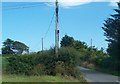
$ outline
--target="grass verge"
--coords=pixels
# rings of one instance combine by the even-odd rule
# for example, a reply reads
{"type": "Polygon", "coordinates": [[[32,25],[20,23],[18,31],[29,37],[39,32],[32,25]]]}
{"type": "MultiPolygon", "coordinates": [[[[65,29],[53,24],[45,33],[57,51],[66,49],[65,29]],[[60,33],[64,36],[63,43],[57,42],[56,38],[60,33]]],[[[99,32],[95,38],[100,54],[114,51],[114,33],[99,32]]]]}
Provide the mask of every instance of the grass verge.
{"type": "Polygon", "coordinates": [[[3,75],[2,82],[85,82],[85,81],[81,76],[81,80],[80,78],[79,80],[69,76],[59,76],[61,75],[53,76],[47,76],[49,75],[41,76],[31,76],[17,75],[3,75]]]}

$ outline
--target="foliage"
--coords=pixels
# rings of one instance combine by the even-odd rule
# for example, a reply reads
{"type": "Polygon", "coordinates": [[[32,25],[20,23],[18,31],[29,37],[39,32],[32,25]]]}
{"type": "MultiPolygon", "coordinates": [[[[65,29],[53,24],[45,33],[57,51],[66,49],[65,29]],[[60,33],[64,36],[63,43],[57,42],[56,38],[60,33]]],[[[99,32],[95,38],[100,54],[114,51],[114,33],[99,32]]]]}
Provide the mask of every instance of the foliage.
{"type": "Polygon", "coordinates": [[[79,69],[76,67],[72,65],[68,65],[66,66],[64,62],[60,61],[56,62],[55,70],[57,74],[64,75],[64,76],[68,75],[66,76],[71,76],[76,78],[79,79],[80,75],[81,74],[79,69]]]}
{"type": "MultiPolygon", "coordinates": [[[[74,39],[73,37],[70,38],[73,38],[74,40],[75,41],[71,41],[73,42],[68,44],[74,44],[73,46],[69,45],[65,46],[62,46],[59,50],[59,56],[60,54],[59,59],[59,61],[63,61],[67,66],[67,62],[69,64],[68,66],[70,65],[79,64],[84,67],[85,67],[93,69],[100,67],[98,68],[108,69],[112,69],[109,67],[114,66],[115,66],[113,62],[112,61],[111,63],[112,59],[106,52],[105,53],[103,48],[102,48],[99,50],[93,46],[88,47],[86,43],[84,42],[79,41],[74,39]],[[74,59],[73,63],[69,60],[71,60],[71,57],[73,61],[74,59]],[[75,62],[77,63],[74,63],[75,62]]],[[[67,41],[70,41],[68,40],[70,39],[66,38],[67,41]]],[[[64,39],[66,36],[63,37],[64,39]]],[[[117,62],[116,65],[118,65],[117,62]]],[[[69,37],[71,36],[67,36],[68,37],[69,37]]]]}
{"type": "Polygon", "coordinates": [[[13,40],[9,39],[8,39],[4,42],[3,43],[2,54],[13,54],[14,53],[12,49],[13,44],[13,40]]]}
{"type": "Polygon", "coordinates": [[[15,74],[22,74],[29,75],[33,72],[31,72],[34,67],[36,64],[35,58],[33,56],[25,55],[21,56],[16,55],[12,56],[8,58],[7,59],[9,63],[8,64],[6,68],[6,70],[8,73],[15,74]]]}
{"type": "Polygon", "coordinates": [[[74,38],[67,35],[65,35],[62,39],[60,45],[61,43],[61,47],[72,47],[76,49],[77,50],[83,51],[82,50],[87,48],[88,47],[85,42],[82,42],[78,40],[74,40],[74,38]]]}
{"type": "Polygon", "coordinates": [[[16,41],[14,41],[13,44],[13,48],[12,49],[17,52],[14,53],[21,54],[24,52],[22,51],[29,52],[29,47],[28,47],[23,43],[16,41]]]}
{"type": "Polygon", "coordinates": [[[74,38],[67,35],[65,35],[62,39],[61,44],[60,42],[61,46],[62,47],[72,47],[74,44],[74,38]]]}
{"type": "Polygon", "coordinates": [[[66,71],[65,73],[65,63],[61,61],[57,61],[55,64],[55,71],[56,73],[61,75],[65,75],[66,71]]]}
{"type": "Polygon", "coordinates": [[[2,54],[22,54],[25,50],[25,52],[29,52],[29,47],[27,46],[23,43],[18,41],[14,41],[10,39],[6,39],[8,40],[5,40],[5,42],[3,42],[2,54]]]}
{"type": "Polygon", "coordinates": [[[43,64],[37,64],[34,68],[32,72],[33,75],[41,75],[39,76],[44,75],[45,75],[44,69],[45,71],[45,65],[43,64]]]}
{"type": "Polygon", "coordinates": [[[74,40],[74,46],[73,47],[77,50],[82,51],[80,52],[85,51],[83,50],[88,48],[88,47],[86,43],[84,42],[82,42],[78,40],[74,40]]]}
{"type": "Polygon", "coordinates": [[[33,75],[51,75],[56,76],[54,75],[60,74],[66,76],[64,75],[72,76],[77,78],[78,76],[76,75],[79,75],[77,69],[75,68],[78,62],[78,56],[79,58],[78,54],[79,55],[77,51],[73,48],[66,48],[62,47],[64,48],[60,48],[59,53],[58,59],[53,53],[54,50],[55,49],[46,50],[42,55],[42,52],[32,54],[20,55],[15,55],[8,57],[7,58],[7,59],[9,63],[7,64],[6,71],[7,73],[16,74],[33,75]],[[52,54],[54,55],[52,56],[46,55],[48,54],[48,53],[52,55],[52,54]]]}
{"type": "Polygon", "coordinates": [[[107,39],[105,40],[109,42],[107,51],[110,56],[111,56],[112,60],[111,64],[110,62],[111,66],[114,65],[115,66],[114,69],[116,70],[120,70],[120,68],[117,67],[120,67],[120,61],[119,63],[120,57],[120,1],[118,4],[118,9],[115,9],[115,12],[117,12],[117,14],[111,15],[111,18],[107,18],[109,19],[105,20],[104,27],[101,28],[104,30],[104,35],[105,35],[107,39]]]}
{"type": "Polygon", "coordinates": [[[78,64],[79,60],[79,52],[74,49],[75,48],[69,47],[63,47],[59,49],[59,52],[58,61],[62,61],[66,64],[64,65],[72,65],[76,66],[78,64]]]}
{"type": "Polygon", "coordinates": [[[37,60],[36,58],[38,64],[39,63],[42,64],[40,63],[44,64],[45,67],[44,72],[45,70],[45,74],[50,75],[55,75],[56,74],[55,71],[55,67],[56,57],[54,56],[38,56],[37,60]]]}

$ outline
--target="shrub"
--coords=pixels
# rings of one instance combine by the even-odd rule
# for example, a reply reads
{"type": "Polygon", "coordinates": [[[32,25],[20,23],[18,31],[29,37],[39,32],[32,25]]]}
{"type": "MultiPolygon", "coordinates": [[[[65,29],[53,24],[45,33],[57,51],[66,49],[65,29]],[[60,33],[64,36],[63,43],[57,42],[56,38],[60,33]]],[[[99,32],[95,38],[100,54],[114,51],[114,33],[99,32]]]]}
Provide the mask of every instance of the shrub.
{"type": "Polygon", "coordinates": [[[66,74],[67,76],[71,76],[71,72],[72,73],[74,68],[71,66],[66,66],[65,69],[66,70],[66,74]]]}
{"type": "Polygon", "coordinates": [[[38,56],[36,60],[37,62],[37,64],[44,64],[45,68],[44,70],[47,75],[55,75],[55,67],[56,57],[54,56],[38,56]]]}
{"type": "Polygon", "coordinates": [[[48,50],[44,50],[43,52],[39,52],[39,54],[43,54],[43,56],[55,56],[55,51],[54,47],[52,47],[48,50]]]}
{"type": "Polygon", "coordinates": [[[33,56],[25,55],[21,56],[15,55],[17,56],[14,56],[7,58],[8,62],[9,62],[7,66],[6,70],[8,73],[17,74],[21,74],[30,75],[31,73],[31,71],[36,63],[35,64],[35,59],[34,61],[33,56]]]}
{"type": "Polygon", "coordinates": [[[65,69],[66,71],[66,75],[71,76],[72,76],[79,79],[80,74],[80,70],[75,66],[69,65],[71,66],[66,66],[65,69]]]}
{"type": "Polygon", "coordinates": [[[81,64],[83,67],[87,67],[88,64],[90,64],[86,61],[82,62],[81,64]]]}
{"type": "Polygon", "coordinates": [[[73,48],[69,47],[63,47],[59,49],[59,52],[58,61],[62,61],[66,64],[64,65],[72,65],[76,66],[78,64],[79,60],[79,55],[77,51],[73,48]]]}
{"type": "Polygon", "coordinates": [[[54,49],[48,50],[43,52],[45,53],[43,55],[42,52],[31,54],[20,55],[16,55],[12,56],[7,59],[9,63],[8,63],[6,71],[12,74],[17,74],[34,75],[54,75],[58,74],[72,76],[77,77],[78,74],[77,73],[76,75],[77,71],[75,68],[78,62],[78,59],[79,55],[77,51],[73,48],[68,48],[70,47],[66,48],[60,48],[59,52],[59,56],[57,58],[53,52],[54,49]],[[47,54],[49,53],[50,55],[47,54]]]}
{"type": "Polygon", "coordinates": [[[93,69],[95,68],[95,65],[91,63],[87,65],[88,68],[93,69]]]}
{"type": "Polygon", "coordinates": [[[56,74],[65,75],[65,66],[64,62],[60,61],[59,61],[55,63],[55,70],[56,74]]]}
{"type": "Polygon", "coordinates": [[[56,65],[55,69],[56,73],[57,74],[64,75],[65,77],[65,75],[74,77],[79,79],[80,74],[80,70],[75,66],[71,65],[67,66],[63,63],[65,62],[59,61],[55,63],[56,65]]]}
{"type": "Polygon", "coordinates": [[[33,75],[45,75],[45,70],[44,72],[45,66],[42,64],[37,64],[34,68],[32,72],[33,75]]]}
{"type": "Polygon", "coordinates": [[[72,72],[71,75],[76,78],[79,79],[81,74],[80,71],[80,69],[76,67],[74,67],[72,72]]]}

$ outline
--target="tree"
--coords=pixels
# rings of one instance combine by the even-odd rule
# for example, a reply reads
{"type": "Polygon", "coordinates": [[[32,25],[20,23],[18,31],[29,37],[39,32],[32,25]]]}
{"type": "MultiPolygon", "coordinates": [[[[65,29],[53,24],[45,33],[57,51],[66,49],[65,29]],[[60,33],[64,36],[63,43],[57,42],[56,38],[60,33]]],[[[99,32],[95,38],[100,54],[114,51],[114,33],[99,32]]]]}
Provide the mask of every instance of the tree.
{"type": "Polygon", "coordinates": [[[2,54],[13,54],[14,53],[12,49],[13,43],[14,41],[10,39],[6,39],[8,40],[5,40],[5,42],[3,42],[2,54]]]}
{"type": "Polygon", "coordinates": [[[107,51],[108,53],[111,57],[113,62],[112,61],[113,65],[113,66],[117,66],[115,67],[118,71],[118,67],[120,67],[120,61],[119,63],[120,57],[120,1],[118,4],[118,9],[116,9],[114,10],[118,13],[110,16],[112,17],[110,19],[109,17],[106,21],[105,19],[104,27],[101,28],[104,30],[104,35],[105,35],[107,39],[105,40],[109,42],[107,51]]]}
{"type": "Polygon", "coordinates": [[[85,48],[86,50],[88,46],[87,45],[85,42],[82,42],[78,40],[74,40],[74,47],[76,50],[83,51],[85,48]]]}
{"type": "Polygon", "coordinates": [[[60,42],[61,46],[62,47],[73,47],[74,43],[74,38],[67,35],[65,35],[62,39],[61,44],[60,42]]]}
{"type": "Polygon", "coordinates": [[[6,39],[8,40],[5,40],[5,42],[3,42],[2,54],[22,54],[25,50],[25,52],[29,52],[29,47],[25,45],[25,44],[18,41],[14,41],[10,39],[6,39]]]}
{"type": "Polygon", "coordinates": [[[29,52],[29,47],[28,47],[23,43],[16,41],[13,42],[13,47],[14,51],[18,54],[22,54],[24,52],[22,51],[29,52]]]}
{"type": "Polygon", "coordinates": [[[87,49],[88,46],[87,45],[85,42],[82,42],[78,40],[74,40],[74,38],[67,35],[65,35],[62,39],[61,44],[60,42],[62,48],[63,47],[73,47],[77,50],[80,51],[84,51],[82,50],[87,49]]]}

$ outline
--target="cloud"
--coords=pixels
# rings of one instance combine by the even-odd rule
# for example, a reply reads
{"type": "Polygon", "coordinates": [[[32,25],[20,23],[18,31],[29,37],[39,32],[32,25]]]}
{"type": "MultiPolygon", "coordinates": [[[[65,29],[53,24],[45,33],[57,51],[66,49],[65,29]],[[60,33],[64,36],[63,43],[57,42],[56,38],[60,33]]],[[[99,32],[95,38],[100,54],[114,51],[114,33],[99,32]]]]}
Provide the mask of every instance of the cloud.
{"type": "Polygon", "coordinates": [[[91,0],[59,0],[60,2],[58,3],[62,6],[76,6],[89,3],[93,1],[91,0]]]}
{"type": "Polygon", "coordinates": [[[59,0],[59,4],[62,6],[67,7],[76,6],[86,4],[93,2],[109,2],[110,4],[110,6],[117,6],[116,2],[119,2],[119,0],[59,0]]]}
{"type": "Polygon", "coordinates": [[[113,6],[117,6],[117,3],[116,2],[112,2],[108,5],[113,6]]]}
{"type": "MultiPolygon", "coordinates": [[[[119,2],[120,0],[58,0],[60,5],[60,6],[67,7],[76,6],[86,4],[93,2],[110,2],[110,6],[116,6],[116,2],[119,2]]],[[[54,5],[54,2],[57,0],[2,0],[2,2],[49,2],[49,4],[46,4],[50,6],[54,5]]]]}
{"type": "MultiPolygon", "coordinates": [[[[117,3],[115,3],[120,1],[120,0],[57,0],[59,1],[59,5],[63,7],[69,7],[82,5],[94,2],[109,2],[109,5],[112,6],[117,6],[117,3]]],[[[53,3],[49,3],[49,7],[50,6],[54,5],[55,0],[48,0],[52,2],[53,3]]]]}

